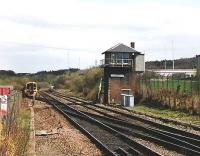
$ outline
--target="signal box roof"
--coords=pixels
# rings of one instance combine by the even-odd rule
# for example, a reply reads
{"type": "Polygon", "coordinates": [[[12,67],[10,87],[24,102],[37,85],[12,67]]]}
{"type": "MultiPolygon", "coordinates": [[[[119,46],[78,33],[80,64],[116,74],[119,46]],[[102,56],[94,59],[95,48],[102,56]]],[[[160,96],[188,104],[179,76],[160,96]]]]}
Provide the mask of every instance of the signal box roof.
{"type": "Polygon", "coordinates": [[[140,54],[141,52],[136,51],[134,48],[127,46],[121,43],[118,44],[114,46],[102,53],[102,54],[106,53],[117,52],[135,53],[140,54]]]}

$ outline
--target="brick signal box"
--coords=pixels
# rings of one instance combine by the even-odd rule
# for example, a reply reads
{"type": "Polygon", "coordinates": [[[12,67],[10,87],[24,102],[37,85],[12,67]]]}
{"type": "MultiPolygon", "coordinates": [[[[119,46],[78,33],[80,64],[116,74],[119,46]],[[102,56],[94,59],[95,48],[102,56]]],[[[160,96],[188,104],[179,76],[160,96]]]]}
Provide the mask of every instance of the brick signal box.
{"type": "Polygon", "coordinates": [[[144,72],[145,69],[144,56],[145,55],[140,52],[135,50],[135,43],[131,41],[131,45],[130,47],[120,43],[102,53],[102,54],[106,55],[105,56],[103,60],[101,60],[101,64],[104,69],[103,88],[103,102],[104,104],[121,103],[121,94],[125,94],[134,95],[135,93],[136,86],[137,74],[140,73],[144,72]]]}

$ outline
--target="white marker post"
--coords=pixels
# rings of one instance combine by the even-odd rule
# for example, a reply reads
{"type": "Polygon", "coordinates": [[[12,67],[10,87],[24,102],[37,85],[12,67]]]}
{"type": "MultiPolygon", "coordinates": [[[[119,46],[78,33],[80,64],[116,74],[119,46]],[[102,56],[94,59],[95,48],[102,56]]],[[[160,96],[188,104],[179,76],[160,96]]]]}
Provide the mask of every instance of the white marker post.
{"type": "Polygon", "coordinates": [[[2,95],[1,97],[0,95],[0,100],[1,106],[0,110],[2,115],[3,116],[7,115],[7,95],[2,95]]]}

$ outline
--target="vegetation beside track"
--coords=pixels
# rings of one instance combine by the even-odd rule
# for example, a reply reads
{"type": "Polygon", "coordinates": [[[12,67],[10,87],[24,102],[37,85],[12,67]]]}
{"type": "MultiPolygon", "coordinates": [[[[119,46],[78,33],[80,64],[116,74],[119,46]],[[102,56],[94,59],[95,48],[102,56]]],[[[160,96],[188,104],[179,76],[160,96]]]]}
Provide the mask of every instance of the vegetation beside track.
{"type": "Polygon", "coordinates": [[[27,144],[29,139],[30,129],[30,123],[31,117],[30,110],[26,108],[24,108],[20,110],[19,116],[17,120],[17,125],[18,125],[16,129],[17,133],[15,134],[17,134],[14,139],[16,141],[14,142],[15,148],[16,150],[15,155],[20,155],[21,153],[25,153],[27,144]]]}
{"type": "Polygon", "coordinates": [[[51,85],[55,86],[56,89],[61,89],[68,90],[71,94],[81,96],[87,97],[88,99],[95,100],[99,85],[101,79],[103,74],[103,70],[100,68],[94,68],[96,67],[84,70],[77,70],[73,71],[73,70],[66,71],[62,73],[58,73],[55,71],[57,73],[49,72],[40,72],[35,74],[27,75],[22,75],[22,76],[14,74],[4,74],[0,75],[0,84],[3,85],[13,85],[15,89],[20,90],[22,90],[27,81],[34,81],[38,83],[38,87],[41,88],[47,88],[51,86],[51,85]]]}
{"type": "Polygon", "coordinates": [[[96,96],[98,92],[99,83],[100,83],[103,74],[103,70],[100,68],[93,68],[85,70],[84,70],[73,73],[66,73],[66,74],[59,77],[54,81],[54,84],[55,88],[64,90],[68,89],[67,94],[69,94],[77,96],[83,96],[91,100],[95,100],[96,96]]]}
{"type": "Polygon", "coordinates": [[[23,76],[14,76],[4,75],[0,75],[0,85],[11,85],[15,88],[14,89],[18,90],[22,90],[24,87],[26,83],[27,82],[31,81],[35,81],[38,82],[39,87],[49,87],[53,79],[57,77],[55,76],[50,75],[46,75],[30,76],[31,75],[23,76]]]}
{"type": "Polygon", "coordinates": [[[147,105],[141,104],[136,105],[133,109],[135,111],[136,111],[152,115],[157,117],[168,118],[168,119],[170,118],[172,119],[181,121],[194,124],[200,125],[200,115],[192,115],[188,113],[186,113],[182,111],[173,110],[165,108],[152,107],[147,105]]]}
{"type": "Polygon", "coordinates": [[[9,156],[17,156],[24,155],[24,154],[26,150],[26,146],[29,139],[30,127],[30,118],[31,120],[30,110],[25,106],[23,106],[16,115],[15,119],[10,126],[10,130],[6,129],[6,124],[3,130],[2,134],[0,138],[0,155],[5,155],[6,152],[9,156]]]}

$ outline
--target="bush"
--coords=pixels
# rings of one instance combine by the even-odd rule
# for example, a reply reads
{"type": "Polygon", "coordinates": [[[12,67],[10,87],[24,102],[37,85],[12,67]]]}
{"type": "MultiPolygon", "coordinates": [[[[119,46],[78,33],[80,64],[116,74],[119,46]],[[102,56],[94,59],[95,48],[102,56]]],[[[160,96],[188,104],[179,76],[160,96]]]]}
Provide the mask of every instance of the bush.
{"type": "Polygon", "coordinates": [[[87,97],[91,99],[95,99],[98,92],[98,87],[101,79],[103,75],[103,70],[100,68],[93,68],[85,70],[76,72],[77,73],[69,73],[62,76],[60,76],[54,81],[54,85],[56,88],[63,89],[68,89],[73,91],[75,95],[76,94],[81,95],[87,97]]]}
{"type": "Polygon", "coordinates": [[[72,77],[71,82],[71,86],[69,87],[73,90],[71,91],[78,92],[83,92],[83,79],[79,76],[75,75],[77,76],[72,77]]]}

